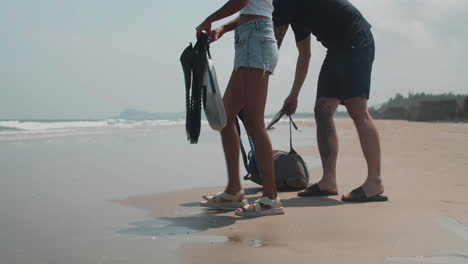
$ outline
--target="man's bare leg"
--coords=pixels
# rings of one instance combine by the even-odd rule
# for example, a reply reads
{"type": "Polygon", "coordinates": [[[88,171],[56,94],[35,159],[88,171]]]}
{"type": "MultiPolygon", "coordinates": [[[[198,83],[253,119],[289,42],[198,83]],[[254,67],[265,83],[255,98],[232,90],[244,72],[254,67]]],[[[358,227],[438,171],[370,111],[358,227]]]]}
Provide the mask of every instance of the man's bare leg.
{"type": "Polygon", "coordinates": [[[321,180],[317,183],[321,190],[335,193],[337,192],[336,173],[336,166],[338,151],[338,139],[335,124],[333,118],[333,116],[341,100],[334,98],[318,98],[314,110],[317,129],[317,141],[318,145],[323,168],[323,175],[321,180]]]}
{"type": "MultiPolygon", "coordinates": [[[[366,160],[368,169],[368,173],[367,178],[362,187],[367,197],[372,197],[383,193],[384,189],[381,176],[381,156],[379,135],[374,121],[368,112],[367,103],[367,98],[361,97],[356,97],[345,100],[345,105],[349,114],[353,120],[358,132],[362,150],[366,160]]],[[[343,196],[345,197],[349,197],[349,193],[343,196]]]]}

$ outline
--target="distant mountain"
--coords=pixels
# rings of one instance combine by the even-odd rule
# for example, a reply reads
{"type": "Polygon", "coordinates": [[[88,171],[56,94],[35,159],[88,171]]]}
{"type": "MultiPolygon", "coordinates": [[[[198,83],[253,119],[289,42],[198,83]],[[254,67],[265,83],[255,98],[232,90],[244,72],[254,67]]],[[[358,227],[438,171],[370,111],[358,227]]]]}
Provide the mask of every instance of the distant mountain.
{"type": "MultiPolygon", "coordinates": [[[[293,119],[314,119],[314,113],[310,112],[298,112],[293,115],[293,119]]],[[[348,113],[346,112],[337,111],[334,116],[337,117],[349,117],[348,113]]],[[[272,113],[265,115],[265,118],[272,118],[277,114],[270,114],[272,113]]],[[[282,117],[285,118],[287,117],[282,117]]]]}
{"type": "MultiPolygon", "coordinates": [[[[293,118],[314,118],[314,113],[295,113],[293,116],[293,118]]],[[[271,119],[269,118],[273,118],[276,114],[277,113],[269,113],[271,114],[267,114],[266,113],[265,118],[271,119]]],[[[287,117],[282,117],[285,118],[287,117]]]]}
{"type": "MultiPolygon", "coordinates": [[[[307,119],[314,118],[314,114],[312,113],[303,112],[301,113],[297,113],[293,115],[293,118],[298,119],[307,119]]],[[[265,114],[265,118],[270,119],[268,118],[273,118],[276,114],[276,113],[265,114]]]]}
{"type": "MultiPolygon", "coordinates": [[[[185,119],[185,112],[165,113],[153,113],[135,109],[126,109],[121,112],[117,118],[121,119],[132,120],[170,120],[185,119]]],[[[314,113],[300,112],[295,114],[293,118],[298,119],[314,119],[314,113]]],[[[336,112],[335,117],[344,117],[348,116],[346,112],[336,112]]],[[[265,114],[265,118],[269,119],[275,117],[276,113],[265,114]]],[[[206,119],[202,110],[202,119],[206,119]]]]}
{"type": "Polygon", "coordinates": [[[118,118],[122,119],[131,120],[170,120],[181,119],[185,119],[185,113],[153,113],[135,109],[126,109],[119,114],[118,118]]]}

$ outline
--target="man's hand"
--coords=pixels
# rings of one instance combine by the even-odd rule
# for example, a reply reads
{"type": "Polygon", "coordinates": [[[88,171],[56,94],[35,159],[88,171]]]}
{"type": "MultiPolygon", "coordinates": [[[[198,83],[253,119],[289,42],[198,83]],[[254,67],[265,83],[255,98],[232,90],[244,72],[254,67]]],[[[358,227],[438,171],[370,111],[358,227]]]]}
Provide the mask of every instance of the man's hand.
{"type": "Polygon", "coordinates": [[[196,34],[197,40],[199,36],[204,30],[207,35],[210,31],[211,33],[211,27],[212,23],[207,20],[205,20],[197,27],[196,28],[196,34]]]}
{"type": "Polygon", "coordinates": [[[298,97],[293,95],[289,95],[285,100],[283,105],[282,110],[284,110],[288,116],[292,115],[296,112],[298,103],[298,97]]]}
{"type": "Polygon", "coordinates": [[[276,26],[275,24],[274,29],[274,31],[275,37],[277,41],[278,49],[280,48],[283,41],[285,35],[288,29],[289,25],[290,24],[284,24],[286,25],[276,26]]]}
{"type": "Polygon", "coordinates": [[[213,30],[211,30],[209,38],[210,43],[215,41],[221,38],[225,32],[224,30],[224,26],[221,26],[213,30]]]}

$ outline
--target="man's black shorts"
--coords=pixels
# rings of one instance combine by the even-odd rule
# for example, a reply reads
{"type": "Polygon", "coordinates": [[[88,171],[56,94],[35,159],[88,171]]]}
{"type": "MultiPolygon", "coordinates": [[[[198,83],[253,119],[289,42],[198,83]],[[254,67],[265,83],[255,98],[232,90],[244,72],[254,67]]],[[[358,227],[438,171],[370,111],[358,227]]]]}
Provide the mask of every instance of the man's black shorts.
{"type": "Polygon", "coordinates": [[[371,30],[366,30],[355,35],[350,42],[342,46],[344,47],[329,48],[319,76],[317,92],[317,98],[339,98],[342,104],[344,100],[354,97],[362,97],[369,98],[372,68],[375,54],[375,45],[371,30]]]}

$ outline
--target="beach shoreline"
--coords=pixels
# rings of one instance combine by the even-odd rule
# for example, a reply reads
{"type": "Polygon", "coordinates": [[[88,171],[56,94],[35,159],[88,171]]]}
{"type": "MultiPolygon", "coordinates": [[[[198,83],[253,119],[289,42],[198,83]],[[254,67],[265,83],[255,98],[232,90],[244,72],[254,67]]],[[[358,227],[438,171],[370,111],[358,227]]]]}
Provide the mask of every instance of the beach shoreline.
{"type": "MultiPolygon", "coordinates": [[[[310,260],[317,263],[425,263],[457,263],[468,256],[468,199],[465,192],[468,187],[468,139],[468,125],[452,123],[422,123],[402,121],[376,121],[381,135],[383,154],[382,164],[385,189],[391,201],[384,203],[358,204],[341,203],[339,195],[323,198],[297,198],[295,192],[279,193],[286,210],[286,215],[257,218],[242,218],[234,216],[233,212],[224,212],[205,210],[197,206],[203,194],[218,192],[223,188],[200,188],[160,194],[133,196],[116,202],[128,207],[137,208],[145,211],[154,228],[141,229],[123,228],[120,233],[147,236],[163,241],[169,237],[186,240],[175,253],[181,263],[243,263],[247,262],[264,263],[275,263],[310,260]],[[200,239],[191,240],[192,236],[200,239]]],[[[364,180],[366,169],[356,132],[350,120],[339,120],[337,124],[340,146],[338,165],[338,179],[340,195],[358,186],[364,180]]],[[[318,156],[314,141],[306,145],[297,147],[300,154],[307,156],[318,156]]],[[[261,189],[250,184],[246,189],[250,201],[261,195],[261,189]]],[[[321,169],[310,169],[312,183],[320,178],[321,169]]],[[[312,121],[307,126],[315,126],[312,121]]]]}
{"type": "MultiPolygon", "coordinates": [[[[349,204],[340,202],[340,195],[352,190],[364,181],[366,168],[356,131],[350,119],[336,120],[340,146],[337,171],[339,195],[325,198],[297,198],[295,192],[279,192],[286,211],[286,215],[256,218],[240,218],[229,212],[205,210],[198,206],[202,195],[221,191],[225,182],[225,166],[219,133],[204,126],[198,146],[186,143],[185,129],[182,125],[79,130],[73,135],[46,133],[46,137],[8,138],[0,142],[0,165],[2,169],[0,191],[0,254],[3,263],[64,263],[71,264],[126,263],[152,264],[157,263],[273,263],[310,261],[320,263],[420,263],[465,264],[468,253],[468,173],[468,124],[444,123],[425,123],[384,120],[376,121],[382,140],[382,169],[386,195],[390,197],[389,203],[349,204]]],[[[308,162],[311,184],[320,179],[321,171],[313,121],[298,121],[299,130],[293,132],[293,146],[308,162]]],[[[289,122],[280,122],[270,133],[274,149],[289,150],[289,122]]],[[[242,181],[250,201],[262,195],[259,186],[248,181],[242,181]]]]}

